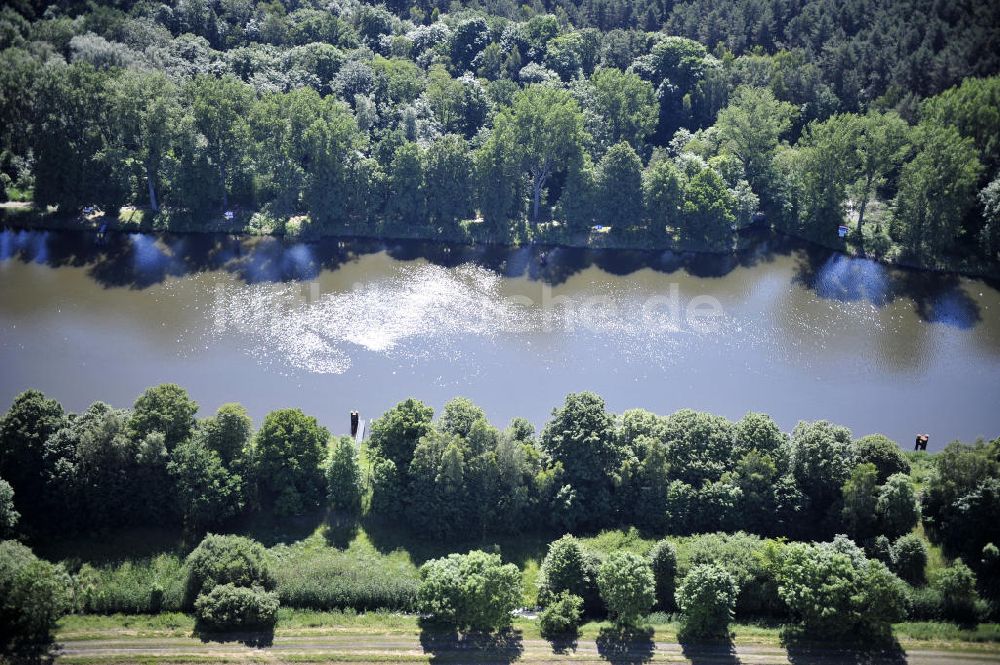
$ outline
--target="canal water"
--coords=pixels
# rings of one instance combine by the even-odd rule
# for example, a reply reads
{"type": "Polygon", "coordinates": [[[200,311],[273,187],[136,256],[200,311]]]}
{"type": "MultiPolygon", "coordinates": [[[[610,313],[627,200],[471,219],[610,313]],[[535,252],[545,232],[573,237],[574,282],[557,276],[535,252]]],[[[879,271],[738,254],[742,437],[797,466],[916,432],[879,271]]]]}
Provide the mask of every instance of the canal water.
{"type": "Polygon", "coordinates": [[[352,408],[369,418],[411,395],[438,408],[451,397],[464,394],[483,406],[496,425],[522,415],[540,426],[569,391],[591,390],[601,394],[614,412],[640,406],[664,414],[687,406],[736,418],[749,410],[771,413],[785,430],[801,419],[827,419],[849,426],[857,436],[880,431],[909,447],[916,432],[929,432],[933,450],[952,440],[1000,436],[1000,290],[976,279],[888,268],[874,262],[776,241],[764,242],[738,257],[566,249],[516,249],[328,240],[312,243],[206,235],[111,235],[104,244],[88,233],[0,231],[0,402],[5,408],[19,391],[33,386],[60,400],[67,409],[80,410],[96,399],[127,407],[146,386],[171,381],[186,387],[207,415],[224,402],[242,402],[258,422],[271,409],[296,405],[337,432],[346,432],[352,408]]]}

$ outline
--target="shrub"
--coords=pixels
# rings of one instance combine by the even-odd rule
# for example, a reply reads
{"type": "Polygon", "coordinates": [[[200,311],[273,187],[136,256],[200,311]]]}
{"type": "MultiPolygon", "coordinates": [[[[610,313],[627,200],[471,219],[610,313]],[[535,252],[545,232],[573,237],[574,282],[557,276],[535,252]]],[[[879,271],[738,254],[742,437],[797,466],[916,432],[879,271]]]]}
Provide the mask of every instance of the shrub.
{"type": "Polygon", "coordinates": [[[762,539],[755,535],[738,532],[734,534],[714,533],[695,536],[688,541],[690,564],[715,564],[727,570],[736,581],[739,589],[736,608],[737,616],[783,615],[787,613],[787,608],[779,596],[775,577],[781,546],[778,541],[762,539]]]}
{"type": "Polygon", "coordinates": [[[655,582],[656,605],[660,611],[668,611],[674,608],[675,577],[677,568],[676,557],[676,552],[672,544],[665,538],[655,544],[649,555],[649,560],[655,582]]]}
{"type": "Polygon", "coordinates": [[[600,600],[597,590],[597,577],[598,559],[585,551],[577,539],[567,534],[551,543],[540,567],[538,601],[540,605],[545,606],[561,592],[566,591],[583,598],[586,611],[593,612],[600,608],[600,600]]]}
{"type": "Polygon", "coordinates": [[[215,586],[208,593],[200,595],[195,602],[195,613],[200,623],[209,630],[220,631],[273,628],[276,622],[279,601],[276,593],[266,591],[259,586],[243,587],[229,583],[215,586]]]}
{"type": "Polygon", "coordinates": [[[727,635],[728,626],[733,617],[739,588],[734,578],[722,567],[710,564],[695,565],[684,578],[676,592],[676,602],[683,614],[683,630],[687,635],[704,637],[727,635]]]}
{"type": "Polygon", "coordinates": [[[12,541],[2,541],[0,545],[0,652],[14,652],[36,648],[50,643],[57,620],[70,609],[70,579],[62,568],[39,559],[25,545],[12,541]]]}
{"type": "Polygon", "coordinates": [[[850,451],[855,464],[872,463],[877,470],[879,484],[885,483],[888,478],[895,474],[908,474],[910,470],[910,464],[897,443],[881,434],[871,434],[856,440],[850,445],[850,451]]]}
{"type": "Polygon", "coordinates": [[[623,626],[631,626],[636,624],[640,618],[649,612],[655,600],[655,582],[652,570],[647,562],[631,552],[620,551],[613,554],[601,566],[597,578],[600,594],[616,624],[623,626]]]}
{"type": "Polygon", "coordinates": [[[779,593],[792,611],[812,634],[823,637],[842,636],[853,632],[871,635],[884,635],[891,629],[891,623],[905,618],[908,601],[906,586],[880,562],[866,559],[861,551],[848,540],[839,538],[833,542],[816,545],[796,543],[786,546],[778,573],[779,593]]]}
{"type": "Polygon", "coordinates": [[[563,591],[554,598],[542,611],[539,616],[539,622],[541,635],[546,638],[562,636],[575,634],[581,621],[583,605],[583,599],[576,595],[563,591]]]}
{"type": "Polygon", "coordinates": [[[259,586],[268,591],[275,588],[275,577],[266,558],[266,551],[260,543],[240,536],[208,534],[187,558],[188,575],[187,586],[187,598],[190,605],[198,595],[203,594],[217,586],[229,583],[244,587],[259,586]]]}
{"type": "Polygon", "coordinates": [[[343,550],[328,546],[321,535],[319,547],[310,541],[278,546],[270,550],[269,555],[273,559],[278,591],[282,605],[319,610],[350,608],[360,611],[369,611],[382,608],[400,611],[413,611],[419,579],[418,572],[407,556],[398,554],[383,555],[367,542],[362,543],[356,540],[343,550]]]}
{"type": "Polygon", "coordinates": [[[153,614],[165,611],[181,611],[185,604],[186,571],[181,560],[176,556],[164,554],[149,560],[125,561],[119,564],[97,568],[85,563],[75,577],[77,610],[86,613],[110,614],[114,613],[137,614],[153,614]]]}
{"type": "Polygon", "coordinates": [[[925,580],[925,573],[928,557],[927,547],[922,538],[915,534],[907,534],[898,539],[892,547],[892,569],[900,578],[914,585],[922,584],[925,580]]]}
{"type": "Polygon", "coordinates": [[[960,560],[956,560],[953,566],[937,571],[932,582],[932,587],[941,595],[942,618],[966,623],[977,621],[980,610],[981,601],[976,589],[977,580],[974,572],[960,560]]]}
{"type": "Polygon", "coordinates": [[[492,630],[508,626],[512,618],[511,614],[520,602],[522,594],[522,580],[520,570],[514,564],[502,564],[500,556],[476,550],[465,554],[452,554],[446,557],[426,562],[420,569],[421,581],[417,594],[417,607],[420,612],[429,615],[430,620],[461,629],[492,630]]]}
{"type": "Polygon", "coordinates": [[[893,474],[879,490],[876,505],[876,509],[880,530],[890,538],[897,538],[911,531],[917,523],[919,517],[917,499],[912,485],[908,476],[901,474],[893,474]]]}

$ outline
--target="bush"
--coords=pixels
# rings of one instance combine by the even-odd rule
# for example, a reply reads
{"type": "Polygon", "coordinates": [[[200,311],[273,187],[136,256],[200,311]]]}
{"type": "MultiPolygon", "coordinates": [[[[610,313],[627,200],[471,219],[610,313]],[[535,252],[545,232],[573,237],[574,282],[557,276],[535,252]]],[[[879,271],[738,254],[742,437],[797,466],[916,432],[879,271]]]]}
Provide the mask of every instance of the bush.
{"type": "Polygon", "coordinates": [[[937,571],[932,582],[932,587],[941,595],[941,602],[942,618],[964,623],[973,623],[977,621],[981,610],[982,603],[976,589],[977,580],[974,572],[960,560],[956,560],[953,566],[937,571]]]}
{"type": "Polygon", "coordinates": [[[275,586],[275,577],[266,558],[266,551],[260,543],[240,536],[208,534],[187,558],[188,575],[187,586],[187,598],[189,606],[197,596],[205,593],[217,586],[229,583],[242,587],[259,586],[268,591],[273,590],[275,586]]]}
{"type": "Polygon", "coordinates": [[[695,536],[688,540],[689,558],[691,565],[702,564],[715,564],[727,570],[736,581],[739,589],[736,608],[736,616],[778,616],[787,614],[787,607],[779,596],[775,576],[780,556],[781,545],[778,541],[762,539],[755,535],[738,532],[734,534],[714,533],[695,536]]]}
{"type": "Polygon", "coordinates": [[[51,643],[52,633],[59,618],[70,609],[70,578],[62,568],[39,559],[25,545],[12,541],[2,541],[0,545],[0,653],[34,650],[51,643]]]}
{"type": "Polygon", "coordinates": [[[600,609],[600,598],[597,591],[597,575],[598,559],[585,551],[577,539],[567,534],[551,543],[540,567],[538,601],[541,606],[547,606],[559,593],[566,591],[583,598],[586,610],[591,613],[600,609]]]}
{"type": "Polygon", "coordinates": [[[876,467],[879,484],[883,484],[891,476],[895,474],[908,474],[910,470],[910,464],[897,443],[881,434],[871,434],[856,440],[851,444],[850,451],[856,464],[871,463],[876,467]]]}
{"type": "Polygon", "coordinates": [[[446,557],[426,562],[420,569],[421,581],[417,594],[417,610],[429,616],[430,620],[460,629],[493,630],[508,626],[511,622],[513,610],[519,605],[522,594],[522,580],[520,570],[514,564],[502,564],[499,556],[476,550],[465,554],[452,554],[446,557]]]}
{"type": "Polygon", "coordinates": [[[563,591],[554,598],[542,611],[539,616],[540,633],[543,637],[548,638],[575,634],[582,619],[583,599],[576,595],[563,591]]]}
{"type": "Polygon", "coordinates": [[[676,552],[672,544],[665,538],[655,544],[649,555],[649,560],[655,582],[656,606],[660,611],[671,611],[674,607],[675,578],[677,569],[676,552]]]}
{"type": "Polygon", "coordinates": [[[278,591],[282,605],[317,610],[352,608],[358,611],[369,611],[383,608],[401,611],[413,611],[419,580],[417,571],[406,555],[395,554],[383,555],[368,543],[353,542],[344,550],[328,547],[324,539],[318,548],[310,541],[273,547],[268,555],[273,559],[278,591]]]}
{"type": "Polygon", "coordinates": [[[204,628],[215,631],[224,631],[258,629],[272,629],[276,622],[279,601],[276,593],[266,591],[259,586],[243,587],[229,583],[215,586],[206,594],[199,595],[195,603],[195,614],[204,628]]]}
{"type": "Polygon", "coordinates": [[[728,626],[733,617],[739,588],[734,578],[722,567],[710,564],[702,564],[693,567],[685,577],[676,592],[676,602],[683,614],[683,632],[688,635],[702,637],[719,636],[728,635],[728,626]]]}
{"type": "Polygon", "coordinates": [[[909,534],[901,537],[892,545],[892,569],[900,578],[913,585],[922,584],[925,580],[925,573],[928,557],[927,547],[922,538],[915,534],[909,534]]]}
{"type": "Polygon", "coordinates": [[[915,492],[908,476],[901,474],[893,474],[879,490],[876,505],[876,511],[881,532],[891,538],[897,538],[910,532],[917,523],[919,517],[918,506],[915,492]]]}
{"type": "Polygon", "coordinates": [[[848,540],[839,537],[834,542],[815,545],[795,543],[786,546],[778,573],[779,593],[792,611],[802,622],[808,631],[819,637],[835,637],[855,633],[884,636],[891,628],[891,623],[904,619],[909,601],[906,585],[891,573],[881,562],[866,559],[861,551],[848,540]]]}
{"type": "Polygon", "coordinates": [[[125,561],[116,565],[97,568],[85,563],[75,576],[77,610],[86,613],[110,614],[114,613],[137,614],[153,614],[165,611],[182,611],[185,605],[186,572],[180,559],[172,555],[163,554],[149,560],[125,561]]]}
{"type": "Polygon", "coordinates": [[[655,582],[652,570],[647,562],[631,552],[620,551],[613,554],[601,566],[597,578],[600,594],[616,624],[623,626],[634,626],[640,618],[649,612],[655,600],[655,582]]]}

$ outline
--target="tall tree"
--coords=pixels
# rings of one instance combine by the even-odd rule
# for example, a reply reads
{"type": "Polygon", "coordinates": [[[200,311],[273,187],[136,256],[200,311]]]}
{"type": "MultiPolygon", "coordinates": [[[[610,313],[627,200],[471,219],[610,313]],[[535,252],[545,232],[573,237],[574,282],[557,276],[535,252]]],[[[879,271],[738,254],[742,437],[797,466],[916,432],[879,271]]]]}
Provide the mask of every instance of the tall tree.
{"type": "Polygon", "coordinates": [[[198,76],[192,80],[187,89],[195,122],[199,132],[205,137],[211,162],[217,171],[222,200],[222,210],[229,210],[229,193],[234,183],[245,177],[251,157],[252,141],[249,119],[253,96],[251,88],[234,77],[198,76]]]}
{"type": "Polygon", "coordinates": [[[895,205],[894,234],[912,255],[922,259],[940,260],[941,254],[953,248],[956,240],[965,232],[962,224],[965,214],[975,202],[976,186],[981,166],[971,139],[963,138],[954,127],[922,122],[915,130],[916,156],[901,170],[899,190],[895,205]]]}
{"type": "Polygon", "coordinates": [[[780,137],[790,128],[795,109],[791,104],[777,100],[769,89],[740,86],[733,94],[728,106],[719,112],[716,123],[723,146],[741,161],[748,181],[759,195],[766,195],[768,174],[771,162],[780,137]]]}
{"type": "Polygon", "coordinates": [[[642,163],[632,146],[623,141],[611,147],[598,164],[597,187],[599,210],[598,217],[603,223],[612,225],[616,233],[633,226],[641,225],[644,220],[643,212],[642,163]]]}
{"type": "Polygon", "coordinates": [[[502,109],[496,119],[491,141],[495,141],[530,178],[532,197],[532,220],[537,223],[540,218],[541,195],[550,177],[565,163],[578,157],[586,136],[583,126],[583,117],[578,105],[569,93],[563,90],[542,85],[531,85],[517,94],[511,107],[502,109]]]}
{"type": "Polygon", "coordinates": [[[595,72],[591,79],[594,89],[592,106],[595,115],[601,119],[606,128],[606,135],[598,138],[604,139],[606,147],[622,141],[627,141],[637,152],[644,149],[646,139],[655,129],[658,112],[658,104],[652,84],[642,79],[636,74],[613,68],[602,68],[595,72]]]}

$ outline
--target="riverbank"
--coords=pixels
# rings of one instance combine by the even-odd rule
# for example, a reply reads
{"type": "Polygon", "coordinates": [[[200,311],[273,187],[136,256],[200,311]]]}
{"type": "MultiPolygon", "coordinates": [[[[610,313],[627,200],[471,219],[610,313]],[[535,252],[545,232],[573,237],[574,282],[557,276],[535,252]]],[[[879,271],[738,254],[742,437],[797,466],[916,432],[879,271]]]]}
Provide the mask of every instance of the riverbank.
{"type": "Polygon", "coordinates": [[[1000,281],[1000,263],[985,263],[975,258],[964,257],[959,261],[927,263],[894,253],[882,255],[867,252],[849,236],[832,242],[819,242],[815,239],[788,235],[759,224],[739,231],[733,251],[715,252],[663,239],[611,234],[606,228],[584,233],[569,233],[556,222],[517,225],[509,237],[498,237],[487,230],[481,220],[466,220],[457,230],[433,229],[417,227],[407,230],[392,228],[373,233],[371,227],[345,224],[340,228],[316,230],[295,220],[271,220],[261,225],[258,215],[238,210],[228,219],[221,215],[200,222],[196,227],[189,224],[172,224],[163,216],[154,216],[148,208],[123,207],[117,217],[99,211],[89,214],[61,215],[52,208],[41,212],[29,202],[0,202],[0,224],[17,229],[34,230],[143,233],[200,234],[206,233],[250,237],[272,236],[308,242],[324,239],[355,239],[381,241],[417,241],[447,244],[507,247],[537,246],[544,248],[560,248],[636,251],[668,251],[680,254],[696,254],[719,257],[736,256],[751,250],[762,240],[774,238],[789,238],[799,243],[832,250],[849,257],[868,259],[892,267],[1000,281]]]}

